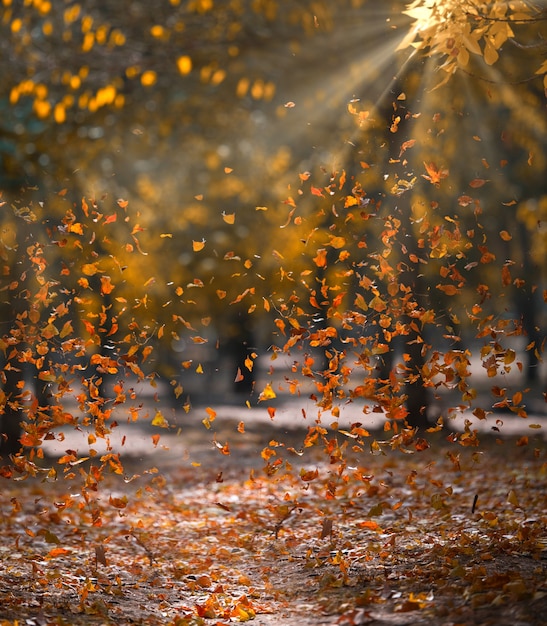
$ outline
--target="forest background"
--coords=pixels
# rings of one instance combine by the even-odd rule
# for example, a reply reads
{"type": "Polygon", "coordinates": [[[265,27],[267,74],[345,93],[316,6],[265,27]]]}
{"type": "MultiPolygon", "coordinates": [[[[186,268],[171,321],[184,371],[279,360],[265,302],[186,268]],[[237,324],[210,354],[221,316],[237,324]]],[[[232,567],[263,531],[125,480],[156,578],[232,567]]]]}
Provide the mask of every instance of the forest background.
{"type": "MultiPolygon", "coordinates": [[[[107,535],[93,536],[94,528],[118,528],[111,514],[130,508],[128,493],[107,496],[107,506],[96,496],[108,474],[124,475],[123,455],[113,443],[117,432],[128,448],[142,423],[151,450],[185,435],[197,451],[206,441],[218,456],[218,468],[253,429],[285,428],[255,446],[264,479],[276,493],[268,504],[275,540],[311,493],[321,541],[333,541],[331,501],[342,502],[358,482],[373,499],[387,486],[375,484],[363,458],[421,452],[449,444],[438,456],[460,472],[460,450],[480,450],[479,430],[491,433],[497,446],[518,430],[515,458],[531,501],[526,518],[507,521],[528,555],[542,555],[545,534],[540,502],[545,476],[543,420],[545,411],[546,225],[545,9],[543,3],[415,2],[228,0],[98,3],[3,0],[0,80],[1,234],[2,476],[16,486],[2,519],[26,531],[26,537],[56,544],[51,560],[73,554],[50,525],[38,532],[27,519],[20,479],[51,481],[62,510],[74,508],[96,555],[95,567],[106,566],[107,535]],[[55,490],[72,479],[82,493],[63,499],[55,490]],[[74,432],[82,435],[77,446],[68,443],[74,432]]],[[[208,599],[190,599],[172,620],[249,619],[261,613],[257,602],[227,600],[207,573],[208,599]]],[[[482,574],[501,599],[542,601],[544,588],[519,572],[517,578],[482,574]]],[[[109,613],[108,601],[89,603],[90,595],[113,592],[87,575],[73,587],[81,614],[109,613]]],[[[354,588],[346,552],[322,555],[330,569],[325,586],[354,588]]],[[[360,624],[384,596],[376,591],[333,611],[360,624]]],[[[448,508],[440,464],[429,504],[436,514],[448,508]]],[[[399,606],[406,610],[433,609],[431,596],[412,591],[399,606]]],[[[394,514],[409,495],[373,505],[368,517],[394,514]]],[[[523,511],[515,476],[506,476],[506,503],[523,511]]],[[[428,463],[398,468],[408,487],[428,463]]],[[[475,522],[493,528],[500,524],[498,515],[484,510],[475,522]]],[[[187,442],[187,456],[178,471],[202,466],[187,442]]],[[[153,561],[149,546],[136,525],[130,533],[153,561]]],[[[365,530],[386,534],[368,519],[365,530]]],[[[467,490],[477,485],[470,469],[467,490]]],[[[525,574],[541,580],[538,567],[525,574]]]]}

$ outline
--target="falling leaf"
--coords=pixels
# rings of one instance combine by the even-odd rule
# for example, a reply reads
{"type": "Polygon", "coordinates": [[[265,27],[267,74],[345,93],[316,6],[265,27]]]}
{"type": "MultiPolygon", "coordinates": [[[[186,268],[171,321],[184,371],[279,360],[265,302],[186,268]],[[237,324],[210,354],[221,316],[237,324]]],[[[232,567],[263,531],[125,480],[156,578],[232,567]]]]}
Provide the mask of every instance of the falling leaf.
{"type": "Polygon", "coordinates": [[[99,271],[98,267],[98,263],[92,263],[88,264],[84,264],[82,267],[82,272],[87,276],[92,276],[98,273],[99,271]]]}
{"type": "Polygon", "coordinates": [[[515,507],[520,507],[519,501],[516,493],[515,490],[511,489],[508,493],[507,497],[507,501],[515,507]]]}
{"type": "Polygon", "coordinates": [[[490,182],[488,180],[476,178],[472,180],[469,184],[470,187],[475,188],[479,188],[481,187],[488,182],[490,182]]]}
{"type": "Polygon", "coordinates": [[[69,549],[65,548],[55,548],[51,550],[50,550],[48,554],[49,557],[54,558],[71,554],[73,552],[69,549]]]}
{"type": "Polygon", "coordinates": [[[156,410],[155,415],[151,422],[152,426],[157,426],[163,428],[167,428],[170,426],[169,425],[163,414],[160,410],[156,410]]]}
{"type": "Polygon", "coordinates": [[[342,248],[346,245],[346,241],[344,237],[338,236],[334,237],[331,237],[329,244],[331,246],[336,249],[338,249],[342,248]]]}
{"type": "Polygon", "coordinates": [[[118,509],[123,509],[127,507],[128,501],[128,497],[125,495],[121,497],[117,497],[111,496],[109,498],[109,504],[114,507],[118,509]]]}
{"type": "Polygon", "coordinates": [[[105,275],[100,278],[101,282],[101,286],[100,290],[103,295],[105,295],[109,294],[113,291],[115,287],[113,283],[111,281],[111,277],[105,275]]]}
{"type": "Polygon", "coordinates": [[[317,254],[313,259],[318,268],[323,268],[327,266],[327,250],[325,249],[318,249],[317,254]]]}
{"type": "Polygon", "coordinates": [[[411,148],[415,145],[416,141],[417,140],[412,139],[403,142],[399,153],[399,159],[405,151],[411,148]]]}
{"type": "Polygon", "coordinates": [[[204,249],[206,242],[204,238],[202,241],[195,241],[195,239],[192,243],[193,250],[194,252],[198,252],[204,249]]]}
{"type": "Polygon", "coordinates": [[[277,397],[276,394],[273,389],[271,383],[268,383],[260,394],[258,400],[259,401],[263,401],[273,399],[277,397]]]}
{"type": "Polygon", "coordinates": [[[441,180],[447,177],[449,173],[448,169],[442,168],[438,168],[434,162],[428,163],[424,162],[424,164],[427,174],[421,176],[432,184],[439,187],[441,180]]]}
{"type": "Polygon", "coordinates": [[[95,563],[98,564],[104,565],[105,567],[108,565],[106,557],[106,552],[104,544],[100,544],[95,546],[95,563]]]}

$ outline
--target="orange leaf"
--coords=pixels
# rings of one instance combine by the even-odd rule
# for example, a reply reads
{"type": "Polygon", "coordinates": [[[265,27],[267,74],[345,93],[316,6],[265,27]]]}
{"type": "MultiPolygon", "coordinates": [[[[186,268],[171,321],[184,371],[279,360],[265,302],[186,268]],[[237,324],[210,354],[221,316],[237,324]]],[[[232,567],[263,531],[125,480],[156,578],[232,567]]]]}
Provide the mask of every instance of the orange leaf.
{"type": "Polygon", "coordinates": [[[339,249],[345,246],[346,242],[345,238],[340,236],[336,236],[331,238],[330,242],[329,242],[332,247],[336,249],[339,249]]]}
{"type": "Polygon", "coordinates": [[[408,149],[413,147],[415,145],[416,141],[417,140],[412,139],[402,143],[399,155],[399,159],[401,157],[404,152],[408,149]]]}
{"type": "Polygon", "coordinates": [[[195,241],[195,239],[192,243],[194,253],[195,252],[197,252],[203,250],[205,246],[205,241],[204,239],[201,241],[195,241]]]}
{"type": "Polygon", "coordinates": [[[473,179],[469,184],[470,187],[475,188],[479,188],[483,186],[486,182],[490,182],[489,181],[484,179],[480,179],[476,178],[478,179],[473,179]]]}
{"type": "Polygon", "coordinates": [[[313,470],[306,471],[305,469],[302,469],[300,473],[300,477],[302,481],[309,482],[314,480],[318,477],[319,473],[317,469],[313,470]]]}
{"type": "Polygon", "coordinates": [[[128,500],[127,496],[120,497],[116,497],[110,496],[109,500],[109,504],[114,507],[119,509],[123,509],[127,506],[128,500]]]}
{"type": "Polygon", "coordinates": [[[70,549],[62,548],[53,548],[48,554],[48,556],[54,558],[59,556],[63,556],[68,554],[72,554],[70,549]]]}
{"type": "Polygon", "coordinates": [[[436,284],[437,290],[438,289],[444,292],[445,294],[450,296],[458,294],[460,291],[458,288],[453,285],[442,285],[438,284],[437,286],[436,284]]]}
{"type": "Polygon", "coordinates": [[[318,267],[326,267],[327,265],[327,250],[322,248],[322,249],[317,250],[317,255],[313,259],[313,260],[318,267]]]}
{"type": "Polygon", "coordinates": [[[96,274],[99,270],[97,266],[99,264],[95,263],[91,263],[93,264],[84,264],[82,267],[82,272],[87,276],[92,276],[96,274]]]}
{"type": "Polygon", "coordinates": [[[449,173],[449,169],[441,169],[437,167],[435,163],[432,162],[428,164],[424,162],[425,170],[426,168],[427,175],[422,175],[422,177],[429,181],[432,185],[438,186],[441,180],[447,177],[449,173]]]}
{"type": "Polygon", "coordinates": [[[106,276],[101,276],[101,289],[100,287],[101,294],[106,295],[104,294],[109,294],[113,291],[115,287],[114,286],[111,282],[111,280],[110,276],[104,275],[106,276]]]}
{"type": "Polygon", "coordinates": [[[142,362],[145,362],[153,350],[153,347],[149,345],[145,347],[142,352],[142,362]]]}
{"type": "Polygon", "coordinates": [[[276,394],[273,389],[270,383],[268,383],[260,394],[258,400],[259,402],[262,401],[271,399],[276,398],[276,394]]]}

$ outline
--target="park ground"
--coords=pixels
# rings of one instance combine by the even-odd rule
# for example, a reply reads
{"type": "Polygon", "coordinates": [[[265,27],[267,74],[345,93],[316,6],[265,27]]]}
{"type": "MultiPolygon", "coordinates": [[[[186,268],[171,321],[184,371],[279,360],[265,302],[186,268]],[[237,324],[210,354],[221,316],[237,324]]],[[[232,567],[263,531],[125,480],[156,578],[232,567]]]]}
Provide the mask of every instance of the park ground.
{"type": "MultiPolygon", "coordinates": [[[[544,623],[547,612],[547,417],[540,411],[523,420],[510,414],[491,415],[481,429],[479,448],[448,441],[451,433],[463,429],[464,419],[428,436],[429,447],[414,439],[398,450],[352,452],[347,446],[345,471],[326,450],[335,437],[328,418],[322,420],[326,438],[310,445],[309,429],[318,426],[314,403],[305,399],[278,396],[273,417],[266,406],[247,406],[233,402],[192,407],[189,412],[162,407],[161,398],[147,399],[136,422],[121,419],[110,435],[94,444],[96,467],[104,458],[105,471],[95,474],[97,489],[89,489],[89,460],[69,461],[52,473],[29,478],[16,474],[2,481],[0,559],[0,625],[90,624],[219,625],[248,621],[259,626],[385,625],[428,624],[524,626],[544,623]],[[120,453],[124,470],[108,459],[108,453],[120,453]],[[159,410],[165,419],[164,428],[151,425],[159,410]]],[[[88,432],[66,431],[64,441],[46,441],[44,467],[71,449],[80,457],[88,450],[88,432]]],[[[350,404],[340,412],[340,429],[363,412],[350,404]]],[[[375,422],[370,422],[371,441],[387,438],[375,422]]],[[[352,439],[340,432],[337,439],[352,439]]]]}

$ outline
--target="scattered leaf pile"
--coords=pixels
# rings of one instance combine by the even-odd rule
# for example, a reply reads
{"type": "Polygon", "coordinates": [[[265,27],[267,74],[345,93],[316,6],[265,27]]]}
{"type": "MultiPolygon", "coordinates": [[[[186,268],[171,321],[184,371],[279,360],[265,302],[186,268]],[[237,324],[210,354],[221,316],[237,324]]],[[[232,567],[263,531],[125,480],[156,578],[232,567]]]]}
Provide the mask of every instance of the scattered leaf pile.
{"type": "Polygon", "coordinates": [[[30,480],[26,483],[5,483],[3,500],[0,592],[3,623],[57,623],[226,624],[254,619],[260,624],[363,624],[373,620],[395,623],[397,614],[412,613],[413,623],[496,619],[498,624],[535,623],[534,616],[546,608],[547,590],[545,586],[547,534],[544,490],[547,468],[544,449],[513,448],[509,440],[502,448],[493,442],[478,453],[463,448],[457,455],[440,442],[416,455],[358,456],[349,476],[341,479],[334,465],[326,465],[319,453],[305,465],[294,464],[293,469],[275,477],[257,468],[246,474],[234,461],[219,475],[211,469],[170,467],[124,478],[106,472],[99,494],[77,493],[72,483],[30,480]]]}

